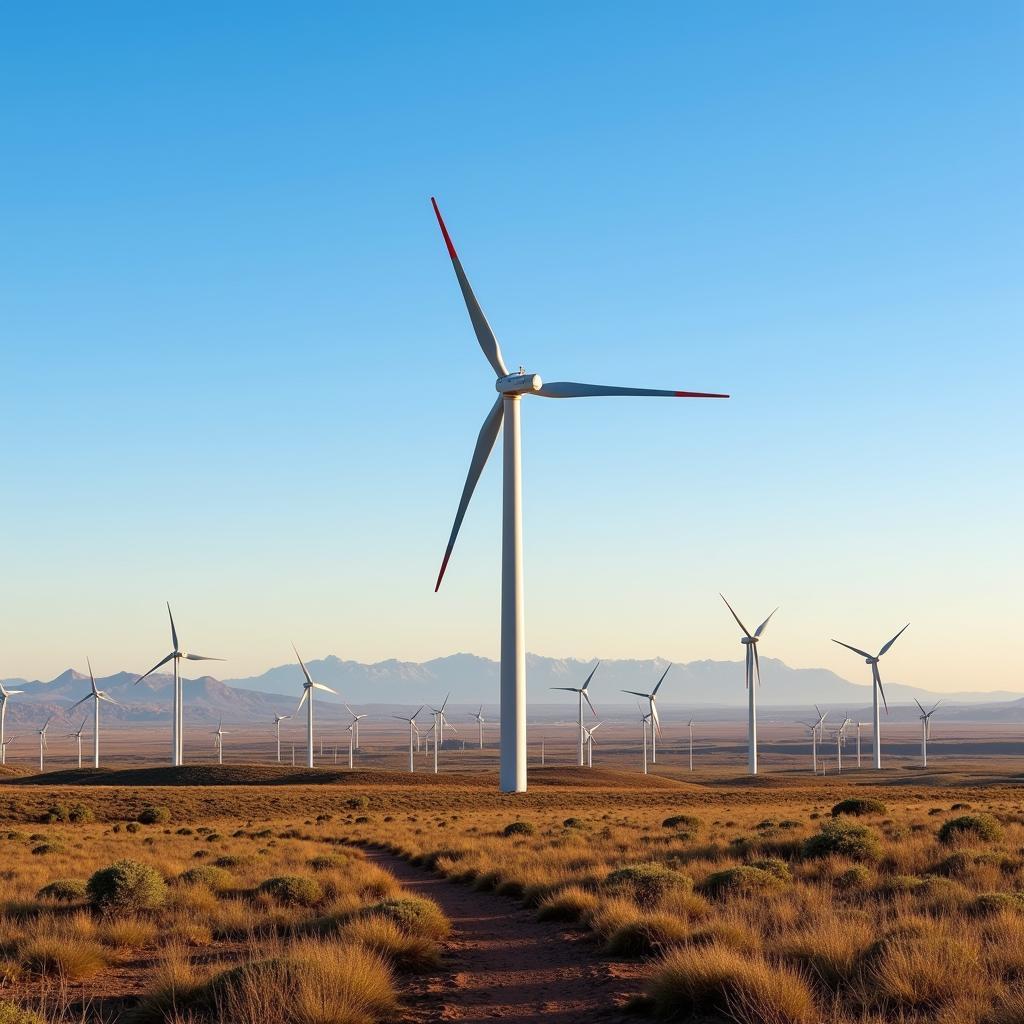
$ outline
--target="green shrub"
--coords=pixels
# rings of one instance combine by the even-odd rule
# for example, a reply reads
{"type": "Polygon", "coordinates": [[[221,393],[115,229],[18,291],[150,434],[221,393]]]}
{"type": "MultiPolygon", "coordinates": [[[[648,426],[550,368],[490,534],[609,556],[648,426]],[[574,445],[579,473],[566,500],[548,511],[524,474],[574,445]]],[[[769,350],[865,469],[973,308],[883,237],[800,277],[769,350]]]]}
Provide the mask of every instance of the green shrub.
{"type": "Polygon", "coordinates": [[[313,906],[322,901],[324,894],[321,885],[314,879],[302,876],[277,876],[268,879],[259,886],[260,891],[268,894],[278,902],[285,905],[300,906],[313,906]]]}
{"type": "Polygon", "coordinates": [[[986,916],[998,913],[1004,910],[1024,911],[1024,893],[991,892],[980,894],[973,899],[969,905],[970,911],[979,916],[986,916]]]}
{"type": "Polygon", "coordinates": [[[854,860],[867,861],[876,861],[880,856],[881,852],[878,838],[875,832],[867,826],[839,820],[832,820],[825,823],[817,834],[810,837],[803,843],[803,856],[810,858],[821,858],[833,855],[844,856],[854,860]]]}
{"type": "Polygon", "coordinates": [[[773,875],[781,881],[788,881],[791,877],[791,873],[788,863],[778,858],[771,857],[750,862],[750,866],[765,871],[773,875]]]}
{"type": "MultiPolygon", "coordinates": [[[[370,807],[370,801],[368,797],[364,796],[359,796],[350,798],[345,801],[345,806],[351,810],[364,810],[370,807]]],[[[326,818],[323,820],[330,820],[326,818]]]]}
{"type": "Polygon", "coordinates": [[[640,905],[649,905],[657,902],[665,893],[679,889],[692,889],[692,879],[683,873],[659,863],[644,863],[625,866],[609,873],[604,880],[605,887],[612,894],[629,896],[640,905]]]}
{"type": "Polygon", "coordinates": [[[571,817],[564,819],[563,824],[564,828],[578,829],[585,828],[586,824],[583,820],[577,817],[571,817]]]}
{"type": "Polygon", "coordinates": [[[870,798],[848,798],[839,802],[832,807],[831,813],[834,818],[843,815],[863,816],[868,815],[881,815],[887,813],[887,807],[882,801],[870,798]]]}
{"type": "Polygon", "coordinates": [[[979,839],[987,841],[993,841],[999,839],[1002,834],[1002,828],[992,815],[982,814],[964,815],[945,822],[941,827],[938,834],[939,840],[944,843],[952,842],[958,839],[979,839]]]}
{"type": "Polygon", "coordinates": [[[535,828],[531,823],[523,821],[515,821],[505,826],[502,832],[505,837],[520,836],[532,836],[535,832],[535,828]]]}
{"type": "Polygon", "coordinates": [[[451,927],[450,922],[438,905],[430,899],[419,897],[406,897],[385,900],[367,907],[360,913],[364,916],[374,916],[386,918],[391,921],[407,935],[437,939],[443,939],[450,933],[451,927]]]}
{"type": "Polygon", "coordinates": [[[765,892],[777,889],[783,884],[783,880],[775,873],[752,865],[741,865],[715,872],[708,876],[700,886],[701,891],[712,897],[721,897],[729,895],[765,892]]]}
{"type": "Polygon", "coordinates": [[[22,1008],[8,1000],[0,1000],[0,1024],[46,1024],[45,1019],[36,1013],[22,1008]]]}
{"type": "Polygon", "coordinates": [[[701,824],[701,819],[693,815],[685,814],[677,814],[664,819],[661,826],[667,829],[682,829],[694,831],[700,828],[701,824]]]}
{"type": "Polygon", "coordinates": [[[166,885],[162,875],[150,866],[125,858],[93,873],[87,884],[87,894],[90,901],[100,910],[110,913],[132,913],[154,909],[162,905],[166,898],[166,885]]]}
{"type": "Polygon", "coordinates": [[[31,854],[39,856],[56,853],[62,853],[66,851],[65,845],[61,842],[57,840],[48,840],[35,846],[31,850],[31,854]]]}
{"type": "Polygon", "coordinates": [[[137,822],[128,822],[124,827],[127,832],[133,834],[138,833],[141,829],[141,825],[137,822]]]}
{"type": "Polygon", "coordinates": [[[166,806],[158,805],[148,805],[141,810],[137,817],[137,821],[143,825],[163,824],[171,821],[171,812],[166,806]]]}
{"type": "Polygon", "coordinates": [[[72,878],[55,880],[39,889],[36,894],[36,899],[46,899],[58,902],[75,902],[84,901],[87,896],[86,881],[72,878]]]}
{"type": "Polygon", "coordinates": [[[210,865],[205,865],[186,870],[179,877],[179,881],[187,885],[202,885],[216,893],[224,892],[234,888],[235,881],[230,872],[222,868],[210,865]]]}
{"type": "Polygon", "coordinates": [[[833,879],[834,886],[842,891],[852,891],[864,889],[869,885],[872,879],[872,872],[862,865],[856,865],[843,871],[833,879]]]}

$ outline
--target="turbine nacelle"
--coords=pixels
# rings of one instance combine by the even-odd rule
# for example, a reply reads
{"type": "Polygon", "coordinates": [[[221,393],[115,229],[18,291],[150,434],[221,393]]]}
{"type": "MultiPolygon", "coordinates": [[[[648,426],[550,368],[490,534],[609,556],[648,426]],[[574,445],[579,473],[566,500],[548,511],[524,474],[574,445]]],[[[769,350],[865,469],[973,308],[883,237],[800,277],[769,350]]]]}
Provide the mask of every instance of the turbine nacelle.
{"type": "Polygon", "coordinates": [[[748,645],[757,644],[760,637],[750,636],[744,636],[740,640],[741,644],[748,645]]]}
{"type": "Polygon", "coordinates": [[[498,377],[495,383],[496,390],[502,395],[515,395],[539,392],[543,386],[542,378],[537,374],[521,372],[498,377]]]}

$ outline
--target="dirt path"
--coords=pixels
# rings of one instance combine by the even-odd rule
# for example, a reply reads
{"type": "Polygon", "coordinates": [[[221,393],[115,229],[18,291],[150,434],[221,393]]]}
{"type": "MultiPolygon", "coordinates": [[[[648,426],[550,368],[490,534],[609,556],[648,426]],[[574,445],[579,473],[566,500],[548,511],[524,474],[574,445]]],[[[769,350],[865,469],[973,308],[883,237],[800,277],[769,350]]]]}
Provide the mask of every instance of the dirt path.
{"type": "Polygon", "coordinates": [[[363,848],[368,858],[393,874],[411,892],[436,900],[453,923],[453,933],[447,945],[443,972],[413,981],[410,1018],[415,1021],[455,1021],[471,1024],[492,1021],[550,1022],[556,1024],[636,1022],[621,1011],[621,1003],[638,989],[638,965],[601,961],[593,944],[578,932],[567,931],[563,925],[536,922],[532,913],[509,899],[451,882],[383,850],[363,848]]]}

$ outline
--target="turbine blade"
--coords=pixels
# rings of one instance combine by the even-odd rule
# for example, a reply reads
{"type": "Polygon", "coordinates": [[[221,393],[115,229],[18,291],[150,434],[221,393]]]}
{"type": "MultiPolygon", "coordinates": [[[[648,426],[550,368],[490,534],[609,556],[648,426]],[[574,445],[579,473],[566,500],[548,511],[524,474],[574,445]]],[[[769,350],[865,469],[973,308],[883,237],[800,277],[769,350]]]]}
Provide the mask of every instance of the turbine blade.
{"type": "Polygon", "coordinates": [[[190,653],[184,656],[187,660],[194,661],[203,661],[207,660],[226,661],[222,658],[209,656],[204,656],[190,653]]]}
{"type": "Polygon", "coordinates": [[[777,606],[772,612],[756,629],[754,635],[756,637],[760,637],[765,629],[772,616],[777,612],[778,608],[777,606]]]}
{"type": "Polygon", "coordinates": [[[589,685],[591,680],[600,664],[599,660],[587,677],[581,689],[585,691],[589,685]]]}
{"type": "Polygon", "coordinates": [[[84,703],[88,700],[94,696],[90,693],[78,701],[73,704],[68,708],[68,712],[72,711],[77,707],[84,703]]]}
{"type": "Polygon", "coordinates": [[[293,649],[301,667],[306,681],[309,686],[313,686],[313,681],[303,661],[297,651],[293,643],[293,649]]]}
{"type": "Polygon", "coordinates": [[[174,622],[169,603],[167,601],[167,606],[172,634],[172,642],[175,652],[178,652],[179,645],[174,622]]]}
{"type": "Polygon", "coordinates": [[[915,702],[917,705],[922,715],[926,714],[925,713],[925,710],[918,700],[915,698],[915,702]]]}
{"type": "Polygon", "coordinates": [[[647,693],[643,693],[636,691],[622,690],[621,692],[640,697],[650,700],[651,694],[647,693]]]}
{"type": "Polygon", "coordinates": [[[850,650],[867,659],[869,659],[873,656],[866,652],[852,646],[841,641],[839,641],[833,638],[833,642],[834,642],[850,650]]]}
{"type": "Polygon", "coordinates": [[[908,622],[898,633],[881,648],[877,657],[882,657],[892,646],[895,642],[909,626],[908,622]]]}
{"type": "Polygon", "coordinates": [[[756,644],[749,645],[753,648],[753,656],[756,680],[757,687],[761,686],[761,681],[759,665],[759,656],[756,644]]]}
{"type": "Polygon", "coordinates": [[[572,692],[577,693],[581,692],[581,688],[561,686],[562,687],[549,687],[549,689],[556,690],[572,692]]]}
{"type": "Polygon", "coordinates": [[[660,721],[660,717],[657,710],[656,704],[652,701],[650,705],[650,714],[657,729],[659,734],[661,733],[660,721]]]}
{"type": "Polygon", "coordinates": [[[508,369],[504,363],[499,344],[475,296],[450,237],[435,198],[431,197],[431,202],[456,274],[479,345],[498,377],[508,376],[508,369]]]}
{"type": "Polygon", "coordinates": [[[587,704],[590,708],[595,717],[597,717],[597,713],[590,699],[588,694],[584,691],[582,695],[587,704]]]}
{"type": "Polygon", "coordinates": [[[99,700],[108,702],[115,705],[121,706],[121,702],[106,694],[101,692],[96,696],[99,700]]]}
{"type": "Polygon", "coordinates": [[[542,397],[563,399],[570,398],[616,396],[647,397],[699,398],[729,398],[727,394],[639,388],[585,384],[576,382],[558,381],[544,383],[537,393],[542,397]]]}
{"type": "Polygon", "coordinates": [[[876,684],[882,697],[886,715],[888,712],[887,705],[879,669],[877,663],[872,663],[873,677],[876,684]]]}
{"type": "Polygon", "coordinates": [[[651,694],[652,697],[657,695],[659,689],[672,666],[672,663],[670,663],[659,680],[651,694]]]}
{"type": "Polygon", "coordinates": [[[308,697],[309,689],[304,687],[300,700],[297,706],[296,713],[302,708],[308,697]]]}
{"type": "Polygon", "coordinates": [[[439,589],[449,560],[470,501],[481,474],[494,445],[503,420],[503,398],[500,394],[483,422],[473,454],[451,533],[435,586],[435,594],[439,589]]]}
{"type": "Polygon", "coordinates": [[[96,693],[96,689],[97,690],[94,676],[93,671],[91,668],[91,663],[89,658],[87,656],[87,664],[90,678],[91,686],[93,693],[96,693]]]}
{"type": "Polygon", "coordinates": [[[135,680],[135,684],[137,684],[157,670],[175,657],[173,652],[160,661],[144,674],[135,680]]]}
{"type": "Polygon", "coordinates": [[[337,691],[330,687],[324,684],[317,682],[312,683],[313,688],[337,694],[337,691]]]}
{"type": "Polygon", "coordinates": [[[732,607],[720,592],[720,596],[733,616],[738,625],[739,625],[745,636],[751,637],[751,634],[743,624],[732,607]]]}

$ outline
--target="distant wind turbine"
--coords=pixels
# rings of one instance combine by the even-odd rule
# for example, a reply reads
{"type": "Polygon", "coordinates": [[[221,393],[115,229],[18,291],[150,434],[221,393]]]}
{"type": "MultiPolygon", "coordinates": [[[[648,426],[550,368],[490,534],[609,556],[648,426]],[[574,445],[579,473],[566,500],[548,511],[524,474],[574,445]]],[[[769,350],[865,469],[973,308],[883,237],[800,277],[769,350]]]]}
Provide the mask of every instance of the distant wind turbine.
{"type": "Polygon", "coordinates": [[[10,697],[17,694],[22,694],[24,691],[13,689],[7,689],[0,681],[0,764],[5,764],[6,749],[5,740],[5,722],[7,702],[10,697]]]}
{"type": "Polygon", "coordinates": [[[304,675],[303,692],[297,707],[296,714],[306,703],[307,709],[307,768],[314,768],[313,703],[313,690],[321,690],[332,693],[336,693],[336,691],[322,683],[314,682],[308,670],[293,643],[293,648],[304,675]]]}
{"type": "Polygon", "coordinates": [[[680,398],[727,398],[720,394],[593,385],[570,382],[544,383],[539,375],[522,371],[509,373],[498,342],[474,294],[435,201],[431,200],[479,345],[495,373],[498,398],[486,416],[476,444],[435,589],[440,586],[472,494],[499,433],[504,425],[502,574],[500,687],[501,703],[501,753],[499,782],[502,792],[526,791],[526,688],[522,544],[520,404],[522,396],[535,395],[546,398],[577,398],[607,396],[675,397],[680,398]]]}
{"type": "Polygon", "coordinates": [[[414,755],[414,742],[419,733],[418,727],[415,720],[424,707],[422,705],[411,717],[406,717],[394,715],[392,717],[405,722],[409,723],[409,773],[415,772],[414,755]]]}
{"type": "Polygon", "coordinates": [[[594,744],[593,733],[604,723],[598,722],[589,728],[585,728],[585,732],[587,755],[587,767],[592,769],[592,764],[593,742],[594,744]]]}
{"type": "Polygon", "coordinates": [[[856,738],[857,766],[859,769],[862,765],[861,750],[861,744],[862,728],[864,724],[858,720],[855,724],[857,729],[856,738]]]}
{"type": "Polygon", "coordinates": [[[439,708],[430,707],[431,712],[433,713],[436,725],[435,742],[443,745],[443,738],[444,726],[447,724],[453,731],[458,732],[446,717],[444,712],[450,696],[449,692],[439,708]]]}
{"type": "MultiPolygon", "coordinates": [[[[824,745],[824,723],[827,716],[827,712],[821,712],[817,705],[814,705],[818,718],[816,724],[816,728],[818,732],[819,741],[824,745]]],[[[812,736],[812,765],[814,773],[817,774],[817,745],[812,736]]]]}
{"type": "Polygon", "coordinates": [[[692,717],[689,721],[687,726],[689,734],[689,772],[693,771],[693,721],[692,717]]]}
{"type": "Polygon", "coordinates": [[[908,622],[894,637],[882,646],[877,655],[873,655],[833,638],[834,642],[865,658],[865,662],[871,666],[873,690],[873,766],[876,770],[881,768],[880,717],[879,713],[878,698],[880,694],[887,714],[887,705],[878,666],[879,661],[908,627],[908,622]]]}
{"type": "MultiPolygon", "coordinates": [[[[351,722],[347,728],[349,735],[348,766],[351,770],[353,767],[354,741],[354,734],[357,724],[356,722],[351,722]]],[[[336,754],[336,747],[335,749],[335,756],[336,754]]]]}
{"type": "Polygon", "coordinates": [[[778,609],[774,609],[753,633],[747,629],[726,599],[720,594],[731,614],[743,632],[741,642],[746,648],[745,680],[748,691],[748,774],[757,774],[758,767],[757,761],[756,687],[760,685],[759,659],[757,646],[769,621],[778,609]]]}
{"type": "Polygon", "coordinates": [[[74,738],[77,742],[77,748],[78,768],[82,768],[82,735],[87,722],[87,718],[83,720],[80,728],[76,731],[65,735],[69,738],[74,738]]]}
{"type": "Polygon", "coordinates": [[[360,749],[359,734],[359,722],[369,716],[366,714],[356,714],[348,704],[343,705],[351,717],[354,728],[354,745],[356,749],[360,749]]]}
{"type": "MultiPolygon", "coordinates": [[[[590,683],[601,662],[597,662],[581,687],[550,687],[550,689],[577,693],[579,706],[578,711],[578,765],[582,767],[584,763],[584,743],[585,745],[583,710],[583,703],[586,702],[596,719],[597,714],[587,692],[590,683]]],[[[504,725],[504,718],[501,723],[504,725]]]]}
{"type": "Polygon", "coordinates": [[[930,725],[931,717],[938,708],[941,703],[941,699],[937,701],[930,711],[926,712],[920,703],[915,697],[915,701],[921,713],[920,720],[922,723],[922,739],[921,743],[922,759],[922,767],[927,767],[927,742],[930,737],[930,725]]]}
{"type": "Polygon", "coordinates": [[[478,725],[478,733],[479,749],[483,750],[483,728],[485,721],[482,711],[482,704],[477,713],[473,714],[472,716],[476,721],[478,725]]]}
{"type": "Polygon", "coordinates": [[[845,731],[847,727],[851,722],[850,718],[845,718],[835,732],[837,760],[837,773],[841,773],[842,769],[842,747],[845,736],[845,731]]]}
{"type": "Polygon", "coordinates": [[[170,653],[135,681],[136,685],[165,664],[173,660],[174,691],[172,723],[172,765],[183,765],[183,692],[180,665],[180,660],[199,661],[213,660],[221,661],[225,659],[189,653],[181,651],[171,610],[168,602],[167,607],[169,615],[173,649],[170,653]]]}
{"type": "Polygon", "coordinates": [[[276,713],[274,715],[274,723],[276,734],[276,743],[277,763],[281,764],[281,722],[290,719],[293,715],[283,715],[276,713]]]}
{"type": "Polygon", "coordinates": [[[816,749],[817,743],[817,734],[818,724],[800,720],[796,724],[801,725],[809,729],[812,742],[812,772],[817,774],[817,753],[816,749]]]}
{"type": "Polygon", "coordinates": [[[660,718],[657,711],[656,698],[660,688],[672,666],[671,662],[666,668],[653,690],[649,693],[624,690],[622,692],[648,700],[651,719],[651,764],[656,763],[656,733],[660,735],[660,718]]]}
{"type": "Polygon", "coordinates": [[[647,735],[648,723],[650,719],[650,712],[644,712],[639,702],[636,704],[641,716],[642,732],[642,749],[643,753],[642,762],[642,769],[644,775],[648,774],[648,740],[647,735]]]}
{"type": "MultiPolygon", "coordinates": [[[[94,728],[93,735],[93,768],[99,768],[100,762],[100,704],[105,701],[120,707],[120,703],[104,691],[98,689],[90,662],[87,657],[87,663],[90,679],[91,689],[88,694],[69,708],[69,712],[90,700],[93,701],[94,728]]],[[[81,739],[79,734],[79,756],[81,752],[81,739]]]]}
{"type": "Polygon", "coordinates": [[[46,733],[49,725],[53,717],[52,713],[46,720],[43,726],[38,730],[39,742],[39,769],[41,773],[44,769],[44,751],[48,749],[47,737],[46,733]]]}
{"type": "Polygon", "coordinates": [[[215,743],[218,754],[218,763],[223,765],[223,737],[228,734],[222,727],[222,720],[219,720],[218,729],[213,731],[212,735],[215,737],[215,743]]]}

